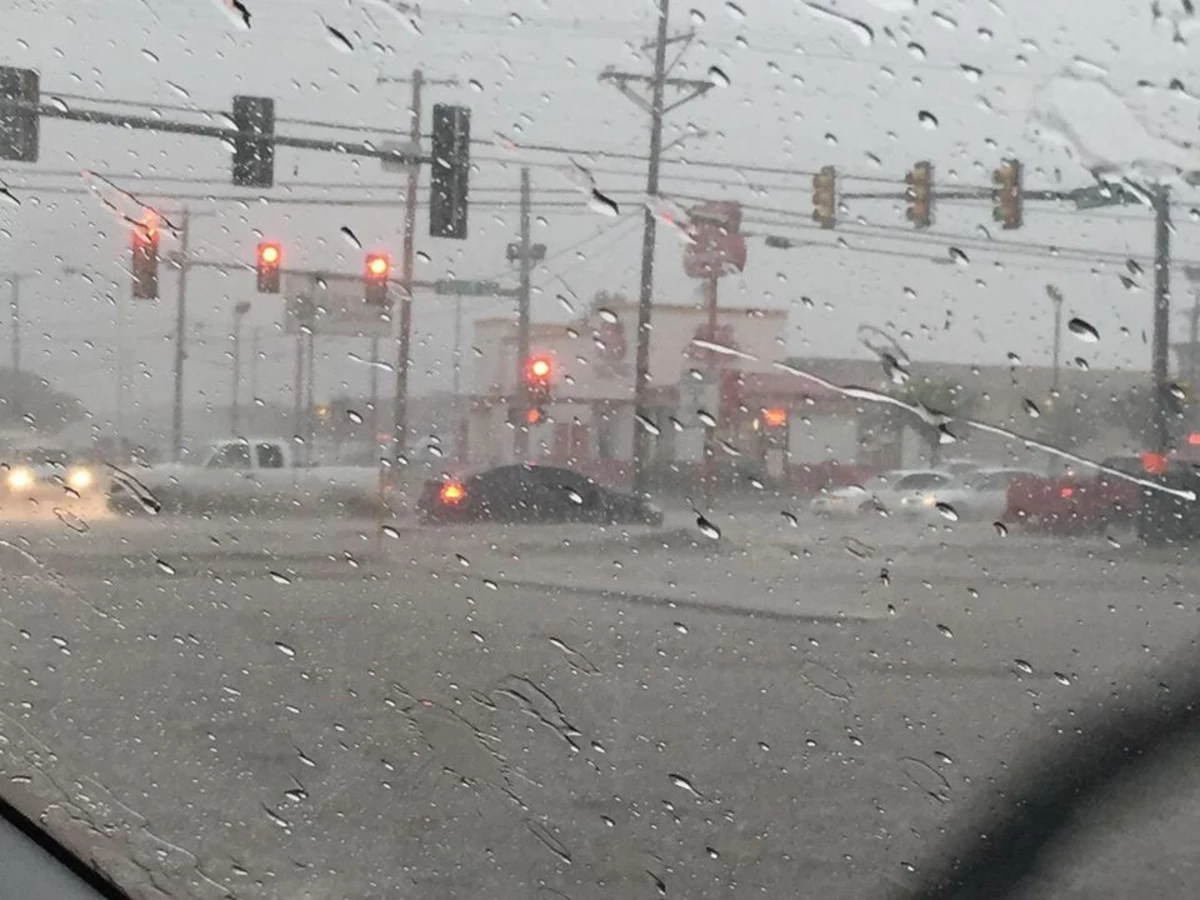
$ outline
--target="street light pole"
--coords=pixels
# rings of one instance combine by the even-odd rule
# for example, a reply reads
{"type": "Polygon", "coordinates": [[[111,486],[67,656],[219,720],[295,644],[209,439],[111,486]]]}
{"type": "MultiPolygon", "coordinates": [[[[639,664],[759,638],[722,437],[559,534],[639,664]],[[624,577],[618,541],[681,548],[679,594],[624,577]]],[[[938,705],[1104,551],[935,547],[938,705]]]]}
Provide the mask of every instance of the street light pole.
{"type": "Polygon", "coordinates": [[[1154,402],[1153,411],[1157,452],[1166,452],[1170,445],[1170,429],[1168,404],[1169,382],[1169,325],[1170,303],[1170,192],[1168,187],[1159,184],[1150,195],[1155,218],[1154,296],[1152,364],[1152,377],[1154,389],[1154,402]]]}
{"type": "Polygon", "coordinates": [[[1060,367],[1062,331],[1062,312],[1064,296],[1055,285],[1047,284],[1046,289],[1047,293],[1054,305],[1053,359],[1052,368],[1052,390],[1056,395],[1059,388],[1060,376],[1060,367]]]}
{"type": "Polygon", "coordinates": [[[250,303],[243,301],[236,304],[234,311],[233,324],[232,369],[231,412],[231,437],[237,437],[239,428],[240,408],[241,333],[243,320],[250,308],[250,303]]]}

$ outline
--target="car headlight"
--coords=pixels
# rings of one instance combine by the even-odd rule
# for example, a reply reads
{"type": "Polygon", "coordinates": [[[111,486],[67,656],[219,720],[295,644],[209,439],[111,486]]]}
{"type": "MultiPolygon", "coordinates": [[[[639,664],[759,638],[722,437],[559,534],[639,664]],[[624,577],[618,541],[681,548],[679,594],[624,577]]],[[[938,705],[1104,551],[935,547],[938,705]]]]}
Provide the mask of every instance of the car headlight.
{"type": "Polygon", "coordinates": [[[67,482],[70,487],[77,491],[81,491],[91,486],[93,482],[93,477],[92,473],[89,469],[80,467],[72,470],[68,475],[67,482]]]}
{"type": "Polygon", "coordinates": [[[23,467],[10,469],[7,479],[7,483],[10,488],[16,490],[22,490],[30,487],[34,482],[34,473],[29,468],[23,467]]]}
{"type": "Polygon", "coordinates": [[[922,505],[928,507],[932,507],[936,505],[938,501],[935,495],[925,495],[921,500],[922,505]]]}

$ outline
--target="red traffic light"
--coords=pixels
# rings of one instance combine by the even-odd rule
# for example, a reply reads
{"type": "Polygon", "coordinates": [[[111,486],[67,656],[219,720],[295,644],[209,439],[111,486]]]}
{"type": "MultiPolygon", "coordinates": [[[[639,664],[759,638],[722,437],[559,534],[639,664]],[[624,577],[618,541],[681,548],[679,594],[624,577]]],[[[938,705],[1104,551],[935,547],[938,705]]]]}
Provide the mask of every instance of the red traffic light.
{"type": "Polygon", "coordinates": [[[766,428],[779,428],[784,427],[787,423],[787,410],[783,408],[767,408],[762,411],[761,421],[766,428]]]}
{"type": "Polygon", "coordinates": [[[280,266],[282,259],[282,246],[276,242],[260,242],[257,247],[256,262],[256,274],[257,292],[262,293],[280,293],[280,266]]]}
{"type": "Polygon", "coordinates": [[[529,407],[525,413],[525,424],[532,425],[540,424],[544,418],[544,413],[539,407],[529,407]]]}
{"type": "Polygon", "coordinates": [[[276,243],[264,243],[259,243],[258,252],[258,259],[261,264],[271,266],[278,265],[281,261],[281,246],[276,243]]]}
{"type": "Polygon", "coordinates": [[[546,383],[550,381],[553,373],[553,364],[551,359],[547,356],[538,355],[530,358],[527,363],[526,368],[526,372],[527,380],[539,383],[546,383]]]}
{"type": "Polygon", "coordinates": [[[365,260],[364,299],[367,304],[382,309],[389,307],[388,288],[391,271],[391,264],[390,257],[384,253],[368,253],[365,260]]]}
{"type": "Polygon", "coordinates": [[[385,254],[380,253],[378,254],[369,254],[366,259],[366,272],[369,277],[377,279],[386,278],[390,275],[391,263],[389,257],[385,254]]]}

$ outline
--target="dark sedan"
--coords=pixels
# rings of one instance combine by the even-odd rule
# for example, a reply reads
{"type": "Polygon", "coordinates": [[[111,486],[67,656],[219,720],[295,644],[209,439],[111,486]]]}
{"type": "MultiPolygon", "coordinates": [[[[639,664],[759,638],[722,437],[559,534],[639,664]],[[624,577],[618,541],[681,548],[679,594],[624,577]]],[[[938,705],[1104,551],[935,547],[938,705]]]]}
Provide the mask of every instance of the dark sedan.
{"type": "Polygon", "coordinates": [[[584,475],[561,468],[537,465],[513,464],[484,471],[459,480],[434,480],[426,482],[417,506],[419,517],[426,524],[487,521],[507,523],[578,523],[662,525],[662,513],[650,503],[633,494],[602,486],[584,475]]]}

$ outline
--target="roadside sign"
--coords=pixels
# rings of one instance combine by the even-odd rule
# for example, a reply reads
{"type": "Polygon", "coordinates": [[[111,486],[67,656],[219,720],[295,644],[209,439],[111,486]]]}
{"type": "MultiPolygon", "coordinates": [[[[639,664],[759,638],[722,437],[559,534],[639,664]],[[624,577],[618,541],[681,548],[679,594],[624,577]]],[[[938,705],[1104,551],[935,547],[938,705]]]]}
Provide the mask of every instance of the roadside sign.
{"type": "MultiPolygon", "coordinates": [[[[380,149],[404,153],[413,156],[419,156],[419,149],[412,142],[385,141],[380,143],[380,149]]],[[[407,173],[410,168],[409,164],[393,158],[384,157],[380,159],[383,172],[400,173],[407,173]]]]}
{"type": "Polygon", "coordinates": [[[1142,202],[1135,194],[1127,190],[1118,184],[1100,184],[1072,191],[1070,196],[1078,209],[1082,210],[1121,205],[1136,205],[1142,202]]]}
{"type": "Polygon", "coordinates": [[[356,276],[317,274],[310,275],[284,274],[283,290],[286,300],[284,319],[285,334],[298,334],[309,331],[317,335],[348,337],[375,337],[388,338],[393,335],[393,323],[389,310],[368,304],[365,300],[363,278],[356,276]]]}
{"type": "Polygon", "coordinates": [[[435,293],[442,295],[475,296],[488,296],[501,295],[507,293],[497,281],[478,281],[447,279],[434,282],[435,293]]]}

